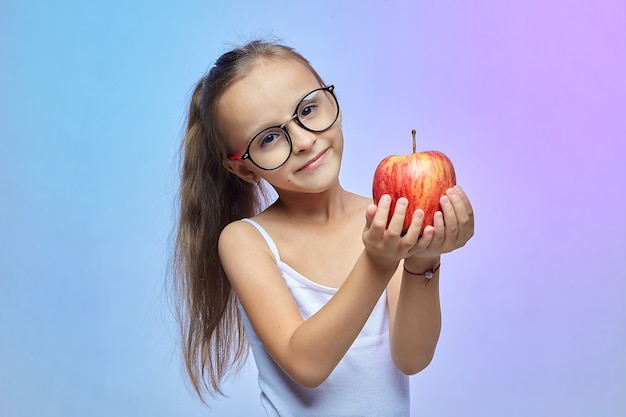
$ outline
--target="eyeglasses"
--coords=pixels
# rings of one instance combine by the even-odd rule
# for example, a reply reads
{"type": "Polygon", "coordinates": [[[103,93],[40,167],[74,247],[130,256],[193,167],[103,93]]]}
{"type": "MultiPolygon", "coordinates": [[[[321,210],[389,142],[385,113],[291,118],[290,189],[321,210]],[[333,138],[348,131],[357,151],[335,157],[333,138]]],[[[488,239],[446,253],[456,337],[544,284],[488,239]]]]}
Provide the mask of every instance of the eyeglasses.
{"type": "Polygon", "coordinates": [[[334,91],[334,85],[316,89],[307,94],[298,104],[292,116],[286,121],[280,125],[269,127],[256,134],[249,143],[245,152],[240,156],[228,156],[232,160],[243,160],[248,159],[259,168],[265,170],[275,170],[285,164],[291,155],[293,147],[291,138],[285,127],[289,121],[294,120],[304,129],[311,132],[322,132],[332,127],[338,118],[339,112],[339,106],[334,91]]]}

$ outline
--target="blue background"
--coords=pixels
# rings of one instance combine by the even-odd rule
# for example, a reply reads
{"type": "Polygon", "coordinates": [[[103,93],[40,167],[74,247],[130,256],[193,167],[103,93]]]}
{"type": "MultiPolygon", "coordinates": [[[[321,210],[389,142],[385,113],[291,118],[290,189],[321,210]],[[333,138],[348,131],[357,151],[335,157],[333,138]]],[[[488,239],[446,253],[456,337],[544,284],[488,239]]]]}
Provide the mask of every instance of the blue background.
{"type": "Polygon", "coordinates": [[[264,2],[3,0],[0,6],[0,416],[212,416],[261,415],[253,366],[225,385],[228,396],[205,407],[186,389],[177,346],[177,332],[166,290],[177,182],[177,154],[192,86],[222,52],[255,37],[276,38],[299,49],[337,90],[344,114],[346,148],[341,177],[344,187],[369,196],[374,168],[384,156],[411,152],[410,130],[417,129],[420,149],[440,149],[453,159],[459,181],[471,196],[477,216],[476,237],[462,250],[444,257],[442,269],[443,333],[432,366],[412,378],[413,416],[621,416],[626,412],[626,165],[626,5],[619,0],[581,1],[370,1],[264,2]]]}

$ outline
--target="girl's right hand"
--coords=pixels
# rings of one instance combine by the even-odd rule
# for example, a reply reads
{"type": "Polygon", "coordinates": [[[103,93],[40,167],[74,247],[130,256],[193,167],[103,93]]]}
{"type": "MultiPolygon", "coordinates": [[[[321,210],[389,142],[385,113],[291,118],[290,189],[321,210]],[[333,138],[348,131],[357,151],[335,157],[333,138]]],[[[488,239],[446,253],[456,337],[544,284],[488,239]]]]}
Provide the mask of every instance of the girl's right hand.
{"type": "Polygon", "coordinates": [[[366,208],[366,223],[363,233],[363,241],[366,253],[372,261],[382,269],[391,269],[395,271],[400,260],[405,258],[428,247],[433,238],[433,233],[426,233],[420,237],[420,232],[425,213],[421,210],[416,210],[406,234],[402,235],[402,229],[409,201],[405,198],[399,198],[397,202],[391,219],[387,225],[389,213],[391,209],[391,197],[385,193],[380,199],[377,206],[373,203],[366,208]]]}

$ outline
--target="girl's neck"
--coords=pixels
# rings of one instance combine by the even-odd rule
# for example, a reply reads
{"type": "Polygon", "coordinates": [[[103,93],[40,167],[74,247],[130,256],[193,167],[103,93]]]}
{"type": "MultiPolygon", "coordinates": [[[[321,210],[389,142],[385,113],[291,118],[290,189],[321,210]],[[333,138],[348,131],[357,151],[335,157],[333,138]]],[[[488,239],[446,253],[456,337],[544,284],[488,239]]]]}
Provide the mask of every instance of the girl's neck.
{"type": "Polygon", "coordinates": [[[354,200],[355,195],[348,192],[337,182],[337,184],[324,192],[318,193],[296,193],[280,191],[278,200],[272,206],[272,211],[281,216],[288,216],[291,220],[303,221],[320,224],[327,224],[333,222],[335,219],[342,218],[350,208],[351,204],[354,200]]]}

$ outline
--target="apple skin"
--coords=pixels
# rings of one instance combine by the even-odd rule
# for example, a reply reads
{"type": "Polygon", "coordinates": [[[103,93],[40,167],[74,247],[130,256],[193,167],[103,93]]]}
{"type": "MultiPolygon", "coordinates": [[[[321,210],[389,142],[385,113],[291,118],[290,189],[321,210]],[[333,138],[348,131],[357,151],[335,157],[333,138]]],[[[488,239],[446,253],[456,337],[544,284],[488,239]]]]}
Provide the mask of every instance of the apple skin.
{"type": "Polygon", "coordinates": [[[422,151],[404,155],[393,155],[382,160],[376,169],[373,180],[373,195],[374,201],[377,205],[382,195],[388,194],[392,197],[391,209],[389,214],[388,225],[393,213],[396,202],[400,197],[406,197],[408,201],[407,211],[402,230],[402,234],[406,233],[410,225],[414,211],[421,208],[424,212],[424,219],[420,233],[421,234],[427,225],[433,225],[434,214],[441,209],[439,199],[445,194],[447,189],[456,185],[456,174],[451,160],[444,154],[438,151],[422,151]]]}

